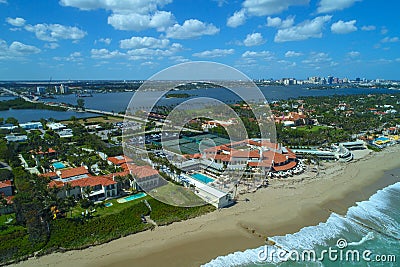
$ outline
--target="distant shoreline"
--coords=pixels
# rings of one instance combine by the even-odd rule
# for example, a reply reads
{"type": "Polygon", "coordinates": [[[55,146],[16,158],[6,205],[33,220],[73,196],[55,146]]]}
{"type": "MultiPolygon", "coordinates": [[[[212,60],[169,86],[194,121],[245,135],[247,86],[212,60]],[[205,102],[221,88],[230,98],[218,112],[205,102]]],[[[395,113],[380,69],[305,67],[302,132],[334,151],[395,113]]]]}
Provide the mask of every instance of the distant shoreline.
{"type": "Polygon", "coordinates": [[[392,172],[400,167],[400,163],[391,153],[400,153],[400,146],[390,147],[379,153],[374,153],[352,163],[332,164],[320,173],[319,177],[313,177],[305,175],[284,180],[272,180],[270,188],[260,190],[253,194],[242,195],[241,199],[248,198],[250,202],[240,201],[233,207],[167,226],[129,236],[101,245],[82,250],[51,254],[38,258],[32,258],[13,266],[68,266],[72,265],[81,266],[131,266],[133,261],[138,266],[196,266],[208,262],[218,256],[245,249],[258,247],[264,244],[265,238],[299,231],[303,227],[317,224],[326,220],[332,212],[343,214],[358,201],[366,200],[378,190],[399,181],[399,175],[384,175],[384,171],[392,172]]]}

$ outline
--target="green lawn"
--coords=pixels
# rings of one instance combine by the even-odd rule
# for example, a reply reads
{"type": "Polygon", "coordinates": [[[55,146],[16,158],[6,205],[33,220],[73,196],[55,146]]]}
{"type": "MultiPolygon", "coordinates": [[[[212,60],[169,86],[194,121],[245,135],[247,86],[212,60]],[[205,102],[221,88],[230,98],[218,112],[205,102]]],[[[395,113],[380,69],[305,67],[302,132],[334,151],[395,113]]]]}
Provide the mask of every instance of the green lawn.
{"type": "Polygon", "coordinates": [[[203,200],[196,195],[190,190],[181,186],[176,185],[172,183],[169,183],[165,185],[152,190],[150,192],[151,195],[158,200],[167,203],[173,203],[180,206],[196,206],[205,204],[204,200],[203,200]]]}
{"type": "MultiPolygon", "coordinates": [[[[117,199],[108,200],[103,203],[112,203],[113,205],[109,207],[97,208],[95,212],[92,214],[94,217],[98,217],[106,215],[118,213],[125,209],[126,208],[136,205],[141,202],[145,199],[149,199],[152,197],[147,196],[142,198],[123,203],[119,203],[118,204],[117,199]]],[[[72,213],[72,217],[81,217],[81,213],[86,211],[86,209],[81,208],[78,203],[78,205],[73,209],[72,213]]],[[[70,217],[70,211],[67,216],[68,217],[70,217]]]]}
{"type": "Polygon", "coordinates": [[[321,130],[328,129],[328,127],[326,126],[311,126],[311,128],[308,126],[303,126],[295,128],[300,131],[313,132],[317,132],[321,130]]]}

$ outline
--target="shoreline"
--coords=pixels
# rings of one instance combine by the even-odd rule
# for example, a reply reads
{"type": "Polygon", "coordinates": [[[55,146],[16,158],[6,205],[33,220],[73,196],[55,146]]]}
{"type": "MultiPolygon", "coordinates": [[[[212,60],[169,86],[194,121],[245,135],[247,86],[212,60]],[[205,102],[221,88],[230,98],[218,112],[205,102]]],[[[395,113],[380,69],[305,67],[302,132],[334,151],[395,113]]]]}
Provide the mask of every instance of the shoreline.
{"type": "Polygon", "coordinates": [[[199,266],[219,256],[228,254],[236,251],[259,247],[265,244],[265,238],[297,232],[304,227],[314,225],[326,221],[332,212],[344,215],[349,207],[354,206],[356,202],[366,200],[378,190],[399,181],[400,163],[392,153],[400,153],[400,146],[394,146],[349,163],[332,164],[316,177],[291,178],[284,180],[272,180],[270,187],[261,189],[254,193],[241,196],[240,199],[249,198],[249,202],[239,201],[235,206],[208,214],[192,219],[157,228],[153,231],[146,231],[82,250],[55,253],[37,258],[32,258],[11,266],[68,266],[72,265],[81,266],[143,266],[199,266]]]}

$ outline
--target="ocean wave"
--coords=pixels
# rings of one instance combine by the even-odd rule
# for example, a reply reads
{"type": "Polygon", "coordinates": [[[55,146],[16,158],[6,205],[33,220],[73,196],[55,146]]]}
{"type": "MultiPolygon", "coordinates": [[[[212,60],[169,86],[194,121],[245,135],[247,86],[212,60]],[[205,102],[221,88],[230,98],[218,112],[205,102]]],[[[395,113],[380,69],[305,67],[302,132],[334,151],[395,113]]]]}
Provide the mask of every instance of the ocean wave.
{"type": "MultiPolygon", "coordinates": [[[[351,246],[359,246],[381,235],[385,238],[389,238],[398,239],[400,226],[397,219],[393,219],[399,217],[397,207],[400,201],[399,195],[400,191],[400,183],[396,183],[377,192],[366,201],[358,202],[357,205],[350,208],[344,217],[333,212],[327,221],[314,226],[304,227],[299,232],[271,238],[276,243],[275,248],[282,248],[286,250],[296,249],[297,250],[314,249],[318,246],[327,246],[332,245],[335,238],[362,236],[361,240],[347,243],[351,246]]],[[[256,265],[267,263],[259,261],[259,255],[261,250],[265,249],[265,246],[254,249],[250,249],[233,253],[225,256],[220,256],[206,264],[201,265],[205,267],[222,267],[256,265]]],[[[268,263],[275,263],[271,259],[268,263]]]]}

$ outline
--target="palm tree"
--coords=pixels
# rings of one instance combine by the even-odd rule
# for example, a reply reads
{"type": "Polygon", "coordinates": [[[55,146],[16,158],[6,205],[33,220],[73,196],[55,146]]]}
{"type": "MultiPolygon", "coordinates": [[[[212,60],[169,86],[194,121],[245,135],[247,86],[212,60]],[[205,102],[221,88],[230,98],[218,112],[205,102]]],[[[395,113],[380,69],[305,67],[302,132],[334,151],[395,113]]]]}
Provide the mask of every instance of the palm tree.
{"type": "Polygon", "coordinates": [[[90,196],[91,191],[92,193],[93,188],[90,186],[88,186],[84,188],[84,192],[83,192],[86,197],[89,198],[90,196]]]}

